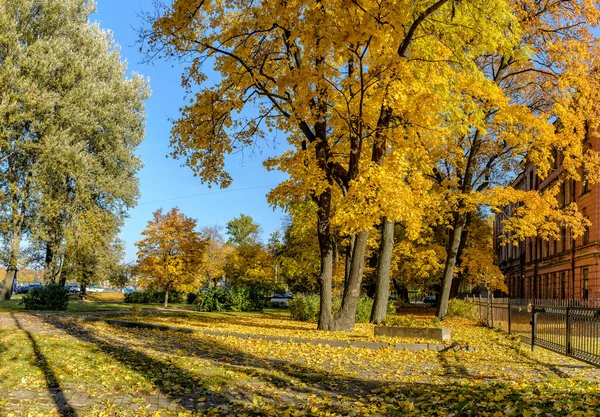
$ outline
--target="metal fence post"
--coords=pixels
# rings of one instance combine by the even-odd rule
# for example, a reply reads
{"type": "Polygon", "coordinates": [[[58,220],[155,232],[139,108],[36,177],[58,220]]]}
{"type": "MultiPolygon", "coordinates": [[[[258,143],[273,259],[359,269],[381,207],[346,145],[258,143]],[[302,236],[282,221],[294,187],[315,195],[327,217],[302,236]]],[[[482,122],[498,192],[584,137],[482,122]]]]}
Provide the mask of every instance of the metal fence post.
{"type": "Polygon", "coordinates": [[[571,331],[570,314],[571,308],[567,306],[566,310],[565,325],[565,353],[566,355],[570,355],[571,351],[571,331]]]}
{"type": "Polygon", "coordinates": [[[494,328],[494,305],[493,307],[494,299],[493,294],[494,293],[490,294],[490,298],[491,314],[491,328],[494,328]]]}
{"type": "Polygon", "coordinates": [[[507,302],[508,308],[508,322],[507,326],[508,334],[511,334],[511,300],[509,297],[507,302]]]}
{"type": "Polygon", "coordinates": [[[536,330],[536,314],[535,305],[532,305],[532,318],[531,323],[532,327],[531,336],[531,350],[534,351],[535,344],[536,330]]]}

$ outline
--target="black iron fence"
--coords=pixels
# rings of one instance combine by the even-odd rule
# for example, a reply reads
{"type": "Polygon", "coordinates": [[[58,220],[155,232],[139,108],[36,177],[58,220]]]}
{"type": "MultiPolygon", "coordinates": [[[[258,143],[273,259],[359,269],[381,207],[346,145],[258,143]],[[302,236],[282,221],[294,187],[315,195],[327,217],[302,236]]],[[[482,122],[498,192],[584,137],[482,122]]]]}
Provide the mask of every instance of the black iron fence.
{"type": "Polygon", "coordinates": [[[539,346],[600,367],[600,300],[530,300],[499,298],[470,297],[466,299],[477,304],[480,319],[490,327],[500,327],[509,333],[519,335],[524,342],[530,344],[532,348],[539,346]]]}

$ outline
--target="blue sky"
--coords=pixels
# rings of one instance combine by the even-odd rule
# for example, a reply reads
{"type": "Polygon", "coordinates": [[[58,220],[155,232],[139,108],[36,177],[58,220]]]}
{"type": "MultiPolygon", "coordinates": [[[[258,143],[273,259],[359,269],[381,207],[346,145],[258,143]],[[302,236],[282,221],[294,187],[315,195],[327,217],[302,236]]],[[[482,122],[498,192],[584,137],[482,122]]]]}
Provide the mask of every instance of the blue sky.
{"type": "Polygon", "coordinates": [[[155,210],[162,207],[166,210],[178,205],[182,212],[198,221],[199,226],[222,225],[243,213],[251,216],[261,225],[265,242],[270,233],[280,228],[283,214],[279,209],[274,211],[268,204],[265,196],[269,189],[283,180],[284,174],[277,172],[267,172],[262,163],[266,158],[282,151],[283,135],[277,137],[280,144],[275,150],[266,146],[261,146],[259,151],[231,156],[226,160],[228,170],[234,179],[231,186],[225,190],[201,184],[188,167],[181,167],[181,162],[168,157],[171,124],[170,119],[178,118],[178,110],[184,103],[184,92],[180,85],[181,67],[172,67],[172,63],[158,61],[153,64],[141,64],[142,57],[139,52],[136,31],[142,24],[138,15],[143,11],[152,11],[152,0],[97,0],[97,12],[92,16],[92,20],[98,21],[101,27],[112,31],[115,39],[121,46],[121,55],[128,63],[128,69],[149,77],[152,96],[146,103],[147,113],[146,138],[138,150],[145,165],[140,174],[141,198],[136,208],[132,209],[120,235],[126,244],[126,261],[136,260],[136,249],[134,245],[155,210]]]}

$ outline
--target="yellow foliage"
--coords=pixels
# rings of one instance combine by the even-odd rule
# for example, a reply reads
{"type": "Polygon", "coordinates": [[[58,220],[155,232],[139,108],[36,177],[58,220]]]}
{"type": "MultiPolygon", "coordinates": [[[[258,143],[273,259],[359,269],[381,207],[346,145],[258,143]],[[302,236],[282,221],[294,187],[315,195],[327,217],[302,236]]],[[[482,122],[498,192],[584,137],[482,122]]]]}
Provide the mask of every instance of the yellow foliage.
{"type": "Polygon", "coordinates": [[[142,233],[143,239],[136,243],[138,250],[138,260],[135,270],[140,288],[155,288],[167,292],[175,290],[195,290],[199,285],[200,268],[207,245],[206,240],[202,240],[199,233],[195,231],[196,221],[183,215],[178,208],[173,208],[167,214],[160,209],[153,213],[153,220],[149,221],[147,227],[142,233]]]}

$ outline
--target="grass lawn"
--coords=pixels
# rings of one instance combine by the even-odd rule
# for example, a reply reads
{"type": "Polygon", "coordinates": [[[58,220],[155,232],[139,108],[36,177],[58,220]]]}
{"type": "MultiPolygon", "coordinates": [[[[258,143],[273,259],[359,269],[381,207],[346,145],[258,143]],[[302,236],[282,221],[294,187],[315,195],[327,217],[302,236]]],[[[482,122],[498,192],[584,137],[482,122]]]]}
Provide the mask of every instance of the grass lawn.
{"type": "MultiPolygon", "coordinates": [[[[0,352],[4,360],[0,364],[0,416],[28,416],[67,415],[58,413],[56,403],[79,410],[77,416],[188,416],[197,415],[348,416],[596,416],[600,407],[600,370],[541,349],[534,352],[508,335],[481,327],[466,319],[454,319],[447,322],[452,328],[455,340],[477,346],[478,352],[416,352],[332,347],[305,343],[281,343],[221,336],[176,333],[126,328],[99,322],[88,322],[67,317],[40,318],[18,313],[1,313],[0,318],[0,352]],[[42,400],[16,405],[15,394],[24,392],[40,395],[51,391],[55,396],[42,400]]],[[[325,338],[341,338],[349,335],[315,332],[315,324],[295,322],[280,311],[268,311],[264,314],[215,314],[182,312],[128,316],[130,320],[261,334],[288,334],[325,338]]],[[[371,325],[361,325],[354,335],[367,337],[371,325]]]]}
{"type": "MultiPolygon", "coordinates": [[[[106,311],[131,310],[135,304],[128,304],[123,302],[123,293],[102,292],[104,293],[88,293],[86,300],[80,300],[77,295],[70,296],[68,311],[73,312],[106,311]]],[[[15,312],[24,311],[24,306],[20,303],[23,295],[15,295],[8,301],[0,301],[0,312],[15,312]]],[[[163,308],[163,304],[137,304],[140,308],[145,309],[163,308]]],[[[169,304],[169,308],[177,309],[178,308],[189,308],[189,304],[169,304]]]]}

